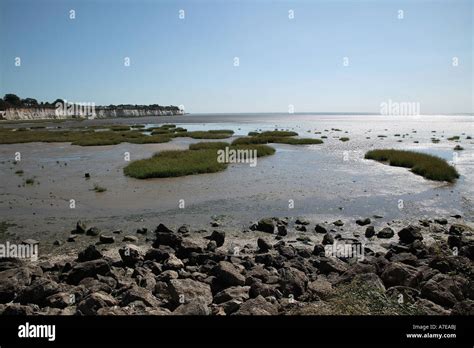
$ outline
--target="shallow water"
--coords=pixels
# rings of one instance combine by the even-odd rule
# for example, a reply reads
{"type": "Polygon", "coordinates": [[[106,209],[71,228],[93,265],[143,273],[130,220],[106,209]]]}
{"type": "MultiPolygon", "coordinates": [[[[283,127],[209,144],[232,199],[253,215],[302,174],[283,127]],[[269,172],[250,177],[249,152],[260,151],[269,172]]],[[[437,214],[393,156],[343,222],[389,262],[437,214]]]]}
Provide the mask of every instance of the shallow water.
{"type": "MultiPolygon", "coordinates": [[[[211,216],[224,214],[226,223],[247,226],[250,221],[267,216],[306,216],[315,221],[351,220],[375,214],[384,216],[378,223],[382,224],[394,219],[411,220],[420,218],[458,214],[471,221],[473,217],[473,179],[474,151],[473,141],[465,138],[473,135],[473,116],[432,116],[316,115],[279,114],[247,115],[197,115],[106,120],[90,120],[81,122],[80,126],[107,123],[145,124],[152,127],[164,123],[174,123],[189,130],[232,129],[239,136],[258,130],[287,129],[297,131],[301,137],[320,138],[322,134],[328,137],[322,145],[300,146],[273,144],[277,151],[275,155],[259,159],[255,169],[246,164],[233,164],[224,172],[176,178],[139,180],[125,177],[121,171],[127,163],[124,159],[124,153],[129,151],[132,160],[149,157],[155,152],[167,149],[186,149],[189,144],[201,141],[187,138],[176,138],[171,143],[142,145],[124,144],[112,146],[87,147],[40,143],[0,145],[0,172],[2,177],[0,203],[1,220],[17,224],[8,230],[16,237],[66,238],[77,219],[89,220],[108,230],[116,228],[132,229],[144,224],[151,226],[161,221],[176,226],[187,222],[195,228],[208,226],[211,216]],[[393,148],[420,151],[436,155],[453,163],[462,176],[455,184],[432,182],[411,173],[407,169],[394,167],[363,159],[365,152],[375,148],[393,148]],[[452,150],[457,143],[446,139],[455,135],[461,136],[460,144],[466,150],[457,152],[452,150]],[[25,179],[33,176],[41,184],[21,186],[25,179]],[[94,182],[108,189],[104,194],[92,191],[94,182]],[[16,151],[22,153],[22,161],[16,165],[11,164],[16,151]],[[26,173],[21,177],[13,173],[21,168],[26,173]],[[180,209],[178,205],[181,199],[185,201],[185,209],[180,209]],[[438,144],[431,143],[432,136],[441,139],[438,144]],[[342,136],[351,138],[347,143],[337,139],[342,136]],[[83,178],[86,171],[92,175],[90,181],[83,178]],[[77,207],[70,209],[70,199],[74,199],[77,207]]],[[[0,238],[13,238],[7,234],[0,238]]],[[[68,127],[66,122],[60,126],[68,127]]]]}

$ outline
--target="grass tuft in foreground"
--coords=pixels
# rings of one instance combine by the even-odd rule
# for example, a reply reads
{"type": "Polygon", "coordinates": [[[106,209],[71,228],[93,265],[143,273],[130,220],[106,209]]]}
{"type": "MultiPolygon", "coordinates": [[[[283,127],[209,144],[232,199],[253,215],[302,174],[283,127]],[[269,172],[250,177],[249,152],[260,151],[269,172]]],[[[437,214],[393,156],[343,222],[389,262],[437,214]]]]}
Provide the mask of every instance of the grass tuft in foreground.
{"type": "Polygon", "coordinates": [[[410,168],[413,173],[420,175],[429,180],[453,182],[460,176],[453,166],[449,165],[447,161],[436,156],[426,154],[417,152],[391,149],[378,149],[376,150],[371,150],[365,154],[365,158],[383,162],[388,162],[388,165],[400,167],[410,168]]]}

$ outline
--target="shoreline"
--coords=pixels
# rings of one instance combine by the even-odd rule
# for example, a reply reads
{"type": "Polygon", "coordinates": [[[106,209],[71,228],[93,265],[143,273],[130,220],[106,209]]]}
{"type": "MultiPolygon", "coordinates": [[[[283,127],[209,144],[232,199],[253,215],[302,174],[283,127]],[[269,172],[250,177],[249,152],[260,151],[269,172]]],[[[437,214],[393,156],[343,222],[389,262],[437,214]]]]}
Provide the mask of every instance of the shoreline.
{"type": "Polygon", "coordinates": [[[140,314],[163,315],[250,315],[308,315],[357,314],[350,310],[354,305],[358,314],[446,315],[451,314],[473,314],[474,306],[472,291],[472,261],[474,257],[473,224],[457,223],[462,219],[449,217],[412,223],[401,228],[370,228],[372,221],[360,218],[356,224],[366,230],[363,236],[344,237],[340,232],[349,225],[347,221],[314,224],[303,218],[281,219],[264,217],[244,231],[232,233],[221,230],[219,220],[214,220],[210,229],[196,231],[185,225],[171,229],[161,223],[154,229],[132,233],[105,233],[78,221],[74,235],[76,239],[87,238],[89,247],[84,244],[67,254],[41,255],[37,262],[0,258],[0,277],[5,280],[0,284],[0,314],[73,315],[131,315],[140,314]],[[349,245],[363,255],[332,255],[327,252],[338,243],[349,245]],[[368,239],[380,240],[381,249],[375,250],[365,244],[368,239]],[[367,287],[361,299],[355,290],[361,286],[367,287]],[[137,243],[136,235],[145,237],[145,243],[137,243]],[[377,301],[383,301],[384,310],[378,309],[377,301]],[[127,235],[126,242],[119,243],[123,238],[127,235]],[[72,293],[74,302],[68,302],[72,293]],[[117,241],[112,243],[110,237],[114,237],[117,241]],[[344,295],[354,296],[344,300],[344,295]]]}

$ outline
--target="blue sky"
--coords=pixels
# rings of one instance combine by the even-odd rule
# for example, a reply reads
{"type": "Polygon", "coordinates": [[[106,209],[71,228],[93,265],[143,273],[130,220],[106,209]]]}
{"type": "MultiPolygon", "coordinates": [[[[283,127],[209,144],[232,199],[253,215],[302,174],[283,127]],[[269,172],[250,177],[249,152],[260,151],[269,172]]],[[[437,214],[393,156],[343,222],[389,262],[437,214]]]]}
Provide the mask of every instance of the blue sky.
{"type": "Polygon", "coordinates": [[[98,105],[126,103],[141,104],[184,105],[187,112],[286,112],[290,103],[296,112],[379,112],[380,103],[390,100],[401,102],[420,102],[421,113],[450,113],[473,112],[473,32],[474,0],[343,1],[274,1],[266,0],[216,1],[86,0],[78,1],[56,0],[0,0],[0,94],[14,93],[20,96],[52,101],[58,98],[79,102],[94,102],[98,105]],[[452,57],[458,57],[459,65],[452,67],[452,57]],[[399,9],[404,10],[404,19],[397,19],[399,9]],[[69,19],[70,9],[75,10],[76,19],[69,19]],[[185,10],[185,19],[178,18],[180,9],[185,10]],[[21,66],[15,66],[15,57],[21,57],[21,66]],[[130,67],[124,66],[125,56],[130,58],[130,67]],[[289,9],[294,10],[294,19],[288,19],[289,9]],[[234,67],[234,56],[239,58],[240,66],[234,67]],[[349,58],[349,66],[343,66],[344,56],[349,58]]]}

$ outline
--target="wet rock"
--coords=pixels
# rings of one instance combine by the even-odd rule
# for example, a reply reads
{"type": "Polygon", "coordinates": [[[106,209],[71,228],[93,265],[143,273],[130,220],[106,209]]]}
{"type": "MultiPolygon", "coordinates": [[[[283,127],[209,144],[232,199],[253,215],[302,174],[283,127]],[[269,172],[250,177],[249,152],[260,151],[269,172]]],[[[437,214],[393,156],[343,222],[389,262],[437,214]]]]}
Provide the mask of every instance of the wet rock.
{"type": "Polygon", "coordinates": [[[416,240],[422,240],[423,238],[419,227],[411,225],[409,225],[398,232],[398,235],[401,243],[406,244],[410,244],[414,242],[416,240]]]}
{"type": "Polygon", "coordinates": [[[77,234],[82,234],[86,233],[86,230],[87,228],[85,223],[81,221],[78,221],[76,224],[76,229],[73,231],[77,234]]]}
{"type": "Polygon", "coordinates": [[[256,229],[260,231],[270,233],[274,233],[275,227],[275,225],[273,219],[269,218],[264,218],[260,220],[259,220],[256,226],[256,229]]]}
{"type": "Polygon", "coordinates": [[[111,244],[115,242],[115,237],[113,236],[102,234],[101,234],[99,238],[99,241],[102,243],[107,244],[111,244]]]}
{"type": "Polygon", "coordinates": [[[437,218],[439,219],[434,219],[435,223],[442,225],[446,225],[448,222],[446,218],[437,218]]]}
{"type": "Polygon", "coordinates": [[[356,222],[357,225],[362,226],[367,225],[371,223],[371,219],[369,218],[365,218],[363,219],[357,219],[356,222]]]}
{"type": "Polygon", "coordinates": [[[295,220],[295,224],[298,225],[309,225],[310,223],[309,221],[303,218],[298,218],[295,220]]]}
{"type": "Polygon", "coordinates": [[[148,233],[148,229],[145,227],[143,227],[136,230],[137,235],[138,234],[140,234],[144,235],[148,233]]]}
{"type": "Polygon", "coordinates": [[[325,253],[325,247],[321,244],[316,244],[314,247],[312,254],[314,255],[318,255],[318,256],[326,254],[325,253]]]}
{"type": "Polygon", "coordinates": [[[340,220],[336,220],[338,221],[334,221],[333,224],[336,226],[340,227],[344,225],[344,223],[340,220]]]}
{"type": "Polygon", "coordinates": [[[394,286],[400,285],[405,286],[412,287],[416,288],[421,280],[422,274],[415,267],[405,264],[397,262],[392,262],[387,265],[381,275],[381,278],[387,288],[394,286]]]}
{"type": "Polygon", "coordinates": [[[315,228],[315,232],[323,234],[326,234],[327,233],[327,229],[323,226],[319,224],[316,224],[315,228]]]}
{"type": "Polygon", "coordinates": [[[224,243],[225,239],[225,234],[224,232],[215,230],[215,231],[212,232],[211,236],[210,236],[206,238],[210,240],[216,242],[217,247],[221,247],[224,243]]]}
{"type": "Polygon", "coordinates": [[[460,236],[469,229],[469,227],[465,225],[459,224],[452,224],[449,229],[448,234],[453,235],[460,236]]]}
{"type": "Polygon", "coordinates": [[[88,261],[79,263],[73,267],[70,271],[67,276],[67,283],[77,285],[81,280],[87,277],[94,277],[98,274],[105,275],[110,271],[110,267],[107,261],[103,259],[96,260],[88,261]]]}
{"type": "Polygon", "coordinates": [[[99,228],[96,227],[92,227],[90,228],[86,231],[86,235],[91,236],[97,236],[101,233],[100,232],[99,228]]]}
{"type": "Polygon", "coordinates": [[[217,248],[217,243],[213,240],[209,241],[209,242],[206,247],[206,251],[213,252],[215,252],[217,248]]]}
{"type": "Polygon", "coordinates": [[[274,315],[278,314],[278,310],[277,306],[269,302],[262,296],[257,296],[256,298],[248,300],[242,304],[238,310],[231,315],[274,315]]]}
{"type": "Polygon", "coordinates": [[[286,236],[288,234],[287,227],[284,225],[277,225],[277,235],[280,236],[286,236]]]}
{"type": "Polygon", "coordinates": [[[240,273],[239,269],[229,262],[225,261],[221,261],[213,270],[214,275],[216,276],[218,281],[221,285],[225,287],[236,286],[243,286],[245,283],[245,277],[240,273]]]}
{"type": "Polygon", "coordinates": [[[384,239],[392,238],[394,236],[394,232],[393,229],[389,228],[390,227],[385,227],[377,233],[377,237],[380,238],[384,239]]]}
{"type": "Polygon", "coordinates": [[[161,223],[156,227],[155,232],[156,233],[168,233],[172,234],[174,232],[166,226],[163,224],[161,223]]]}
{"type": "Polygon", "coordinates": [[[141,252],[138,247],[132,244],[128,244],[123,247],[119,249],[119,254],[123,262],[126,266],[132,267],[139,262],[143,260],[143,257],[141,252]]]}
{"type": "Polygon", "coordinates": [[[330,245],[334,244],[334,238],[331,234],[327,233],[323,236],[322,243],[324,245],[330,245]]]}
{"type": "Polygon", "coordinates": [[[67,238],[67,242],[75,242],[77,238],[77,235],[71,235],[67,238]]]}
{"type": "Polygon", "coordinates": [[[117,300],[111,296],[105,293],[99,292],[95,292],[89,295],[78,304],[77,309],[81,314],[86,315],[97,315],[97,311],[101,308],[114,306],[118,304],[117,300]]]}
{"type": "Polygon", "coordinates": [[[189,225],[183,225],[179,227],[177,232],[182,234],[186,234],[190,232],[189,225]]]}
{"type": "Polygon", "coordinates": [[[190,279],[174,279],[169,281],[168,287],[171,297],[172,303],[176,305],[189,303],[196,302],[201,302],[207,305],[211,304],[213,300],[211,289],[209,285],[201,282],[190,279]]]}
{"type": "Polygon", "coordinates": [[[271,248],[272,250],[272,245],[263,239],[262,238],[258,238],[257,243],[258,247],[260,252],[268,252],[271,248]]]}
{"type": "Polygon", "coordinates": [[[296,231],[304,232],[308,231],[307,230],[306,226],[302,225],[296,225],[295,228],[296,231]]]}
{"type": "Polygon", "coordinates": [[[374,236],[375,234],[375,230],[374,226],[368,226],[365,231],[365,236],[366,238],[370,238],[374,236]]]}
{"type": "Polygon", "coordinates": [[[101,259],[103,256],[100,251],[98,251],[94,245],[89,245],[87,248],[82,251],[78,253],[78,261],[81,262],[89,261],[94,260],[101,259]]]}

